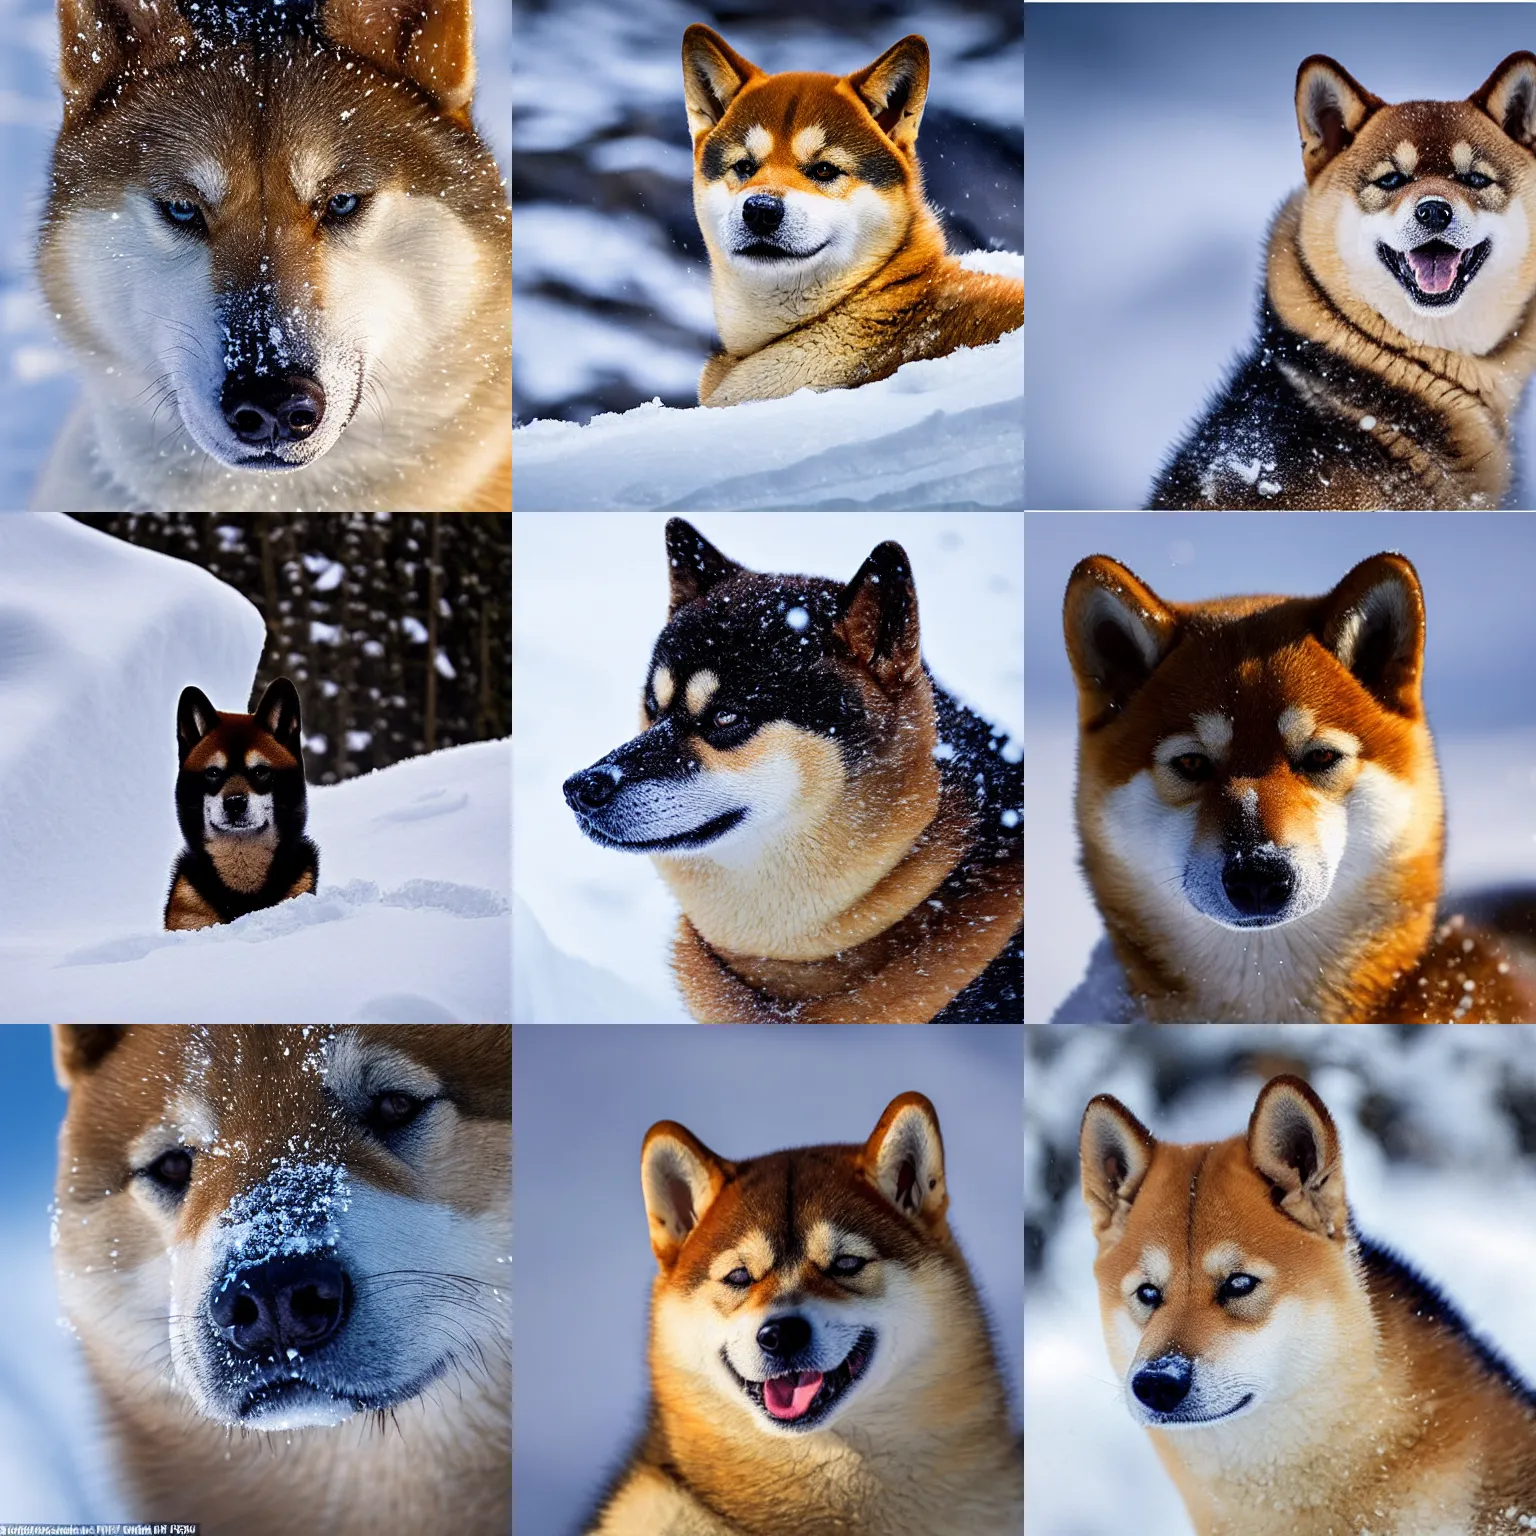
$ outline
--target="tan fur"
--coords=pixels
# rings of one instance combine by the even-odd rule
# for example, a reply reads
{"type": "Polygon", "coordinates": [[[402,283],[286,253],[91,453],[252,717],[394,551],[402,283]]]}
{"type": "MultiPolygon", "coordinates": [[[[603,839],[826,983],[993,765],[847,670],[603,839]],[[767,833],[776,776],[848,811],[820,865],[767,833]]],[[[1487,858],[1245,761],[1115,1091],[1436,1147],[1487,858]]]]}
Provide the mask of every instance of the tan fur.
{"type": "MultiPolygon", "coordinates": [[[[260,889],[267,877],[277,845],[277,832],[274,824],[270,824],[257,834],[243,837],[223,836],[210,832],[204,846],[222,882],[232,890],[248,894],[260,889]]],[[[287,895],[303,894],[297,887],[307,881],[311,890],[313,883],[307,872],[287,895]]]]}
{"type": "MultiPolygon", "coordinates": [[[[311,1529],[332,1536],[425,1536],[443,1529],[444,1510],[452,1510],[453,1529],[475,1536],[505,1536],[510,1518],[510,1367],[508,1351],[487,1348],[476,1372],[459,1371],[433,1390],[396,1406],[383,1429],[366,1416],[331,1427],[244,1433],[203,1417],[168,1376],[165,1339],[152,1351],[129,1347],[122,1334],[125,1315],[140,1329],[168,1304],[137,1277],[138,1266],[163,1260],[168,1243],[216,1219],[232,1195],[292,1148],[295,1134],[316,1145],[335,1139],[356,1180],[482,1218],[510,1210],[510,1031],[492,1026],[354,1027],[359,1036],[418,1060],[443,1082],[458,1110],[451,1134],[423,1165],[406,1168],[354,1130],[337,1132],[322,1081],[304,1062],[318,1040],[315,1031],[278,1026],[55,1026],[55,1067],[71,1098],[60,1142],[58,1263],[67,1307],[102,1403],[104,1426],[126,1481],[122,1518],[196,1521],[219,1536],[282,1536],[311,1529]],[[178,1113],[174,1101],[186,1084],[217,1107],[220,1137],[233,1151],[200,1164],[172,1233],[130,1193],[128,1147],[178,1113]]],[[[504,1306],[506,1296],[476,1288],[477,1305],[504,1306]]]]}
{"type": "Polygon", "coordinates": [[[888,376],[906,362],[992,342],[1023,324],[1023,281],[969,271],[947,252],[941,227],[924,196],[915,145],[928,83],[928,50],[922,37],[906,37],[864,70],[845,77],[799,72],[769,76],[733,51],[715,32],[697,23],[686,30],[683,47],[685,91],[695,151],[695,207],[710,256],[717,324],[724,347],[707,362],[698,387],[701,405],[720,406],[790,394],[800,388],[852,387],[888,376]],[[710,189],[724,187],[732,192],[797,192],[837,201],[877,196],[883,210],[877,219],[866,205],[855,255],[839,268],[818,267],[771,297],[733,270],[708,205],[710,189]],[[727,165],[741,152],[764,151],[761,163],[745,180],[728,170],[724,181],[706,174],[706,154],[724,149],[727,165]],[[900,172],[895,185],[874,187],[859,174],[859,155],[876,150],[900,172]],[[834,182],[822,183],[806,174],[813,154],[845,171],[834,182]]]}
{"type": "Polygon", "coordinates": [[[719,1158],[682,1127],[663,1121],[648,1132],[642,1161],[648,1212],[659,1271],[652,1292],[650,1365],[654,1396],[648,1432],[603,1507],[588,1536],[970,1536],[1016,1536],[1021,1524],[1020,1454],[974,1286],[947,1225],[942,1150],[932,1105],[918,1093],[893,1100],[865,1145],[809,1148],[736,1163],[719,1158]],[[857,1382],[845,1413],[826,1428],[787,1438],[760,1427],[749,1404],[721,1400],[712,1383],[687,1366],[693,1336],[746,1308],[749,1319],[805,1296],[836,1302],[852,1293],[916,1312],[940,1335],[923,1361],[913,1360],[883,1401],[861,1407],[857,1382]],[[833,1229],[852,1234],[854,1249],[880,1259],[851,1279],[838,1281],[820,1270],[815,1257],[833,1229]],[[928,1129],[918,1178],[904,1179],[899,1164],[908,1157],[914,1116],[928,1129]],[[740,1261],[754,1265],[755,1284],[745,1292],[720,1284],[720,1276],[740,1261]],[[784,1242],[786,1189],[802,1251],[788,1252],[784,1242]],[[685,1178],[689,1185],[681,1228],[677,1200],[667,1192],[685,1178]],[[905,1188],[912,1210],[896,1203],[905,1188]]]}
{"type": "Polygon", "coordinates": [[[1282,1339],[1269,1350],[1277,1365],[1249,1368],[1259,1403],[1225,1424],[1147,1430],[1200,1536],[1338,1536],[1342,1532],[1390,1532],[1405,1536],[1516,1536],[1536,1510],[1536,1415],[1451,1328],[1438,1326],[1404,1283],[1363,1256],[1349,1222],[1336,1130],[1322,1102],[1299,1079],[1280,1077],[1261,1092],[1247,1136],[1191,1147],[1158,1143],[1117,1100],[1101,1095],[1086,1110],[1082,1138],[1082,1190],[1099,1245],[1094,1267],[1107,1345],[1117,1372],[1128,1381],[1143,1364],[1172,1353],[1194,1360],[1194,1370],[1242,1370],[1246,1342],[1274,1330],[1282,1339]],[[1221,1301],[1216,1284],[1234,1271],[1262,1277],[1252,1295],[1221,1301]],[[1144,1279],[1162,1290],[1163,1303],[1149,1311],[1131,1296],[1144,1279]],[[1294,1375],[1284,1386],[1262,1378],[1289,1365],[1294,1375]]]}
{"type": "Polygon", "coordinates": [[[220,920],[215,910],[191,885],[184,877],[178,877],[171,892],[164,926],[169,931],[188,931],[219,925],[220,920]]]}

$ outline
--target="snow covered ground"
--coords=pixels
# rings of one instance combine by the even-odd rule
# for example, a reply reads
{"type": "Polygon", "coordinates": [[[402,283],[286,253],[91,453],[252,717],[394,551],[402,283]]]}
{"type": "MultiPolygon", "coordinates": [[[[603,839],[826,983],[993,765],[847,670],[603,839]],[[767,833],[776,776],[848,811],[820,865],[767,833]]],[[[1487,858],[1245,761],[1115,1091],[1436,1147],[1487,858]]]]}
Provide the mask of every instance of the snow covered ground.
{"type": "MultiPolygon", "coordinates": [[[[981,1288],[1014,1404],[1018,1402],[1022,1317],[1020,1110],[1022,1030],[961,1025],[946,1029],[750,1026],[731,1030],[649,1028],[517,1029],[514,1035],[514,1118],[519,1138],[514,1190],[514,1311],[517,1321],[514,1390],[514,1526],[518,1536],[571,1536],[640,1429],[645,1397],[644,1340],[650,1283],[656,1271],[648,1240],[637,1164],[644,1133],[659,1118],[677,1119],[723,1156],[744,1157],[788,1146],[864,1140],[892,1096],[917,1089],[934,1101],[943,1131],[951,1223],[981,1288]]],[[[1030,1526],[1032,1536],[1058,1536],[1052,1528],[1030,1526]]]]}
{"type": "MultiPolygon", "coordinates": [[[[654,514],[530,514],[514,513],[513,889],[527,907],[518,907],[514,958],[516,1022],[658,1022],[684,1019],[667,960],[677,910],[648,859],[597,847],[582,835],[561,794],[562,781],[637,733],[639,696],[652,646],[666,616],[667,585],[662,516],[654,514]]],[[[885,538],[900,541],[914,564],[926,658],[939,682],[1015,736],[1022,726],[1023,514],[735,514],[700,516],[695,525],[728,555],[752,568],[851,578],[871,549],[885,538]]]]}
{"type": "MultiPolygon", "coordinates": [[[[32,273],[34,235],[45,197],[48,159],[62,110],[55,75],[58,31],[55,0],[0,0],[0,210],[4,211],[0,244],[0,477],[0,509],[29,505],[33,480],[76,393],[72,361],[56,335],[32,273]]],[[[475,5],[478,75],[476,118],[483,135],[496,152],[505,171],[510,172],[511,7],[503,0],[475,5]]]]}
{"type": "Polygon", "coordinates": [[[131,546],[57,515],[0,514],[0,848],[0,1020],[411,1022],[506,1020],[510,1013],[509,744],[488,741],[415,758],[335,786],[309,789],[309,833],[321,848],[321,890],[224,926],[192,933],[165,933],[160,918],[171,869],[182,842],[174,814],[176,701],[183,686],[194,682],[226,709],[246,706],[265,634],[259,614],[243,597],[195,566],[131,546]]]}
{"type": "MultiPolygon", "coordinates": [[[[1252,343],[1264,237],[1272,214],[1303,178],[1294,106],[1295,69],[1311,53],[1331,54],[1369,90],[1389,100],[1467,98],[1508,53],[1531,46],[1529,22],[1520,8],[1496,4],[1415,5],[1411,25],[1385,24],[1392,13],[1372,4],[1027,5],[1030,169],[1026,192],[1030,286],[1029,507],[1120,508],[1143,506],[1155,472],[1237,355],[1252,343]]],[[[1536,396],[1528,395],[1516,438],[1528,462],[1536,447],[1536,396]]]]}
{"type": "Polygon", "coordinates": [[[1097,551],[1120,559],[1167,599],[1192,600],[1246,592],[1319,593],[1330,589],[1355,562],[1383,549],[1397,549],[1414,561],[1425,587],[1428,623],[1425,693],[1439,752],[1448,816],[1448,885],[1455,891],[1506,880],[1536,883],[1536,671],[1517,660],[1536,653],[1536,620],[1524,576],[1536,554],[1536,528],[1528,518],[1488,514],[1347,514],[1319,516],[1196,514],[1030,514],[1027,519],[1027,657],[1026,1020],[1045,1022],[1079,979],[1102,927],[1080,872],[1072,807],[1077,743],[1075,699],[1061,635],[1061,601],[1075,561],[1097,551]]]}
{"type": "MultiPolygon", "coordinates": [[[[1337,1062],[1310,1077],[1341,1129],[1346,1185],[1361,1230],[1394,1248],[1442,1287],[1466,1317],[1530,1380],[1536,1380],[1536,1314],[1529,1305],[1528,1277],[1536,1263],[1536,1172],[1529,1157],[1519,1158],[1508,1125],[1483,1111],[1482,1100],[1504,1073],[1503,1062],[1536,1049],[1533,1033],[1442,1027],[1405,1042],[1386,1029],[1352,1025],[1321,1053],[1337,1062]],[[1417,1113],[1424,1162],[1388,1164],[1378,1141],[1360,1131],[1356,1110],[1371,1085],[1361,1069],[1369,1063],[1417,1113]]],[[[1044,1273],[1029,1277],[1025,1311],[1026,1531],[1041,1536],[1192,1536],[1184,1508],[1144,1432],[1132,1421],[1106,1354],[1092,1269],[1094,1244],[1073,1168],[1061,1226],[1049,1244],[1044,1273]]],[[[1173,1114],[1160,1114],[1153,1074],[1114,1031],[1076,1029],[1063,1032],[1060,1052],[1048,1064],[1032,1059],[1025,1064],[1026,1146],[1037,1130],[1075,1149],[1077,1122],[1089,1098],[1102,1091],[1115,1094],[1163,1140],[1220,1140],[1244,1129],[1262,1080],[1252,1075],[1214,1081],[1173,1114]]],[[[1288,1058],[1304,1025],[1282,1030],[1197,1026],[1213,1055],[1238,1049],[1288,1058]]]]}
{"type": "MultiPolygon", "coordinates": [[[[586,425],[548,419],[514,429],[514,506],[519,510],[587,510],[604,508],[725,509],[773,507],[824,509],[885,507],[947,509],[1022,507],[1024,490],[1024,334],[1021,329],[987,346],[908,364],[888,378],[852,390],[800,391],[786,398],[719,408],[669,409],[656,400],[621,414],[599,416],[586,425]]],[[[995,254],[975,259],[990,270],[1022,272],[1022,260],[995,254]]]]}

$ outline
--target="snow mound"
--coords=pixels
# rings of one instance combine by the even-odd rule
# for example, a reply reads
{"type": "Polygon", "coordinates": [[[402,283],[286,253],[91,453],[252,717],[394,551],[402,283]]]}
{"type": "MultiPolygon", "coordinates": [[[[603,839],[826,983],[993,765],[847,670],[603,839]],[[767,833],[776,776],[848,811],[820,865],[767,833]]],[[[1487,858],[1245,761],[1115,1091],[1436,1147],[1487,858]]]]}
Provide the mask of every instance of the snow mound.
{"type": "Polygon", "coordinates": [[[1091,953],[1083,979],[1061,1003],[1049,1022],[1053,1024],[1109,1024],[1138,1022],[1141,1013],[1127,989],[1123,972],[1107,936],[1101,936],[1091,953]]]}
{"type": "MultiPolygon", "coordinates": [[[[890,377],[852,390],[800,391],[789,397],[716,409],[663,407],[657,399],[625,413],[598,416],[586,425],[551,420],[534,422],[514,430],[514,505],[518,510],[703,509],[803,508],[812,510],[901,508],[954,509],[1016,508],[1023,506],[1023,400],[1024,334],[1022,328],[989,345],[907,364],[890,377]]],[[[987,253],[988,269],[1022,272],[1022,258],[999,263],[1000,253],[987,253]]]]}

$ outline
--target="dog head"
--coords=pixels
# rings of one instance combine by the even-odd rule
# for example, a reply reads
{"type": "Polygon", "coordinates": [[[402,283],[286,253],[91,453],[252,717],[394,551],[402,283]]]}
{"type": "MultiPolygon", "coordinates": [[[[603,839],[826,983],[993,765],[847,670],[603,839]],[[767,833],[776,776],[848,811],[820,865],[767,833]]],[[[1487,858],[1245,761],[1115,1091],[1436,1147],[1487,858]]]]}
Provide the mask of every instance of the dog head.
{"type": "Polygon", "coordinates": [[[295,685],[285,676],[271,682],[252,715],[218,712],[197,687],[185,687],[178,703],[177,732],[180,767],[176,791],[178,819],[189,847],[216,849],[258,846],[269,850],[302,835],[308,813],[301,741],[300,703],[295,685]]]}
{"type": "Polygon", "coordinates": [[[780,1152],[738,1163],[718,1157],[682,1126],[662,1121],[646,1133],[641,1180],[659,1274],[653,1291],[652,1360],[658,1393],[665,1400],[708,1401],[711,1413],[778,1437],[810,1434],[842,1421],[869,1423],[903,1411],[908,1385],[943,1349],[958,1276],[948,1231],[942,1142],[934,1108],[921,1094],[909,1093],[894,1099],[863,1146],[823,1146],[780,1152]]]}
{"type": "Polygon", "coordinates": [[[1216,935],[1308,924],[1307,933],[1330,949],[1355,936],[1356,926],[1412,903],[1431,910],[1438,893],[1442,816],[1438,776],[1421,696],[1424,600],[1415,569],[1399,555],[1381,554],[1360,563],[1329,593],[1318,599],[1240,598],[1197,604],[1168,604],[1125,567],[1101,555],[1080,561],[1069,582],[1065,606],[1066,643],[1079,694],[1080,744],[1077,806],[1085,869],[1112,929],[1132,929],[1164,951],[1234,961],[1238,951],[1216,935]]]}
{"type": "Polygon", "coordinates": [[[803,72],[769,75],[736,53],[710,28],[695,23],[683,35],[685,97],[695,157],[694,205],[710,253],[721,337],[733,349],[737,330],[755,324],[783,329],[825,309],[887,262],[906,236],[922,193],[915,145],[928,86],[929,54],[923,37],[907,36],[867,67],[845,77],[803,72]]]}
{"type": "Polygon", "coordinates": [[[1368,1304],[1351,1266],[1351,1236],[1337,1132],[1324,1105],[1307,1085],[1294,1077],[1277,1077],[1260,1092],[1246,1136],[1213,1145],[1159,1144],[1123,1105],[1105,1094],[1088,1104],[1080,1133],[1081,1189],[1098,1245],[1095,1269],[1106,1343],[1133,1417],[1150,1428],[1210,1433],[1242,1415],[1266,1409],[1328,1378],[1345,1330],[1363,1321],[1369,1330],[1368,1304]]]}
{"type": "Polygon", "coordinates": [[[119,1392],[168,1393],[198,1417],[253,1430],[333,1425],[355,1414],[404,1406],[439,1381],[467,1394],[485,1388],[492,1361],[506,1353],[505,1284],[510,1231],[510,1039],[496,1027],[56,1026],[54,1062],[69,1095],[57,1189],[57,1258],[66,1309],[97,1369],[108,1370],[119,1392]]]}
{"type": "Polygon", "coordinates": [[[1536,56],[1524,51],[1507,58],[1468,101],[1387,104],[1367,91],[1333,60],[1317,55],[1303,62],[1298,74],[1296,105],[1308,185],[1303,205],[1301,243],[1308,264],[1333,299],[1365,305],[1417,343],[1478,355],[1489,353],[1517,327],[1536,290],[1536,56]]]}

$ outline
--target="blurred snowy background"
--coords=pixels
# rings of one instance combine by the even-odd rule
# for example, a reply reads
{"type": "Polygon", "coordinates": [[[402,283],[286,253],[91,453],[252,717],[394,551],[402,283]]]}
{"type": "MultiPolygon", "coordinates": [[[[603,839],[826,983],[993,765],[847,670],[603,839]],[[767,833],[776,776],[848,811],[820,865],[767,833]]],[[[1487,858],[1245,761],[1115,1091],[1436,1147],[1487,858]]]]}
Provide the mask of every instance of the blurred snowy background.
{"type": "MultiPolygon", "coordinates": [[[[958,0],[954,3],[893,3],[889,0],[741,0],[708,6],[676,0],[519,0],[514,88],[514,419],[553,418],[584,422],[597,412],[622,412],[658,396],[666,405],[694,406],[698,372],[714,341],[707,259],[691,206],[692,152],[682,100],[681,34],[692,21],[712,24],[738,51],[770,73],[794,68],[844,74],[865,65],[909,31],[927,36],[934,65],[918,147],[930,200],[942,210],[953,249],[1023,249],[1023,16],[1018,0],[958,0]]],[[[520,485],[518,506],[546,506],[527,499],[520,485]]]]}
{"type": "MultiPolygon", "coordinates": [[[[1138,507],[1144,503],[1157,467],[1252,338],[1268,220],[1303,177],[1294,107],[1295,72],[1306,55],[1331,54],[1369,90],[1389,100],[1467,98],[1508,53],[1533,46],[1530,16],[1524,7],[1493,4],[1417,4],[1409,10],[1370,4],[1027,5],[1030,175],[1026,199],[1030,260],[1028,506],[1057,509],[1138,507]]],[[[1528,452],[1536,446],[1536,402],[1528,397],[1517,436],[1528,452]]]]}
{"type": "MultiPolygon", "coordinates": [[[[0,0],[0,210],[0,399],[0,510],[28,505],[33,480],[77,391],[69,355],[55,335],[31,269],[36,228],[44,203],[53,137],[62,115],[56,78],[57,24],[54,0],[0,0]]],[[[507,0],[479,0],[475,7],[478,78],[475,114],[481,133],[496,152],[506,174],[510,172],[511,14],[507,0]]]]}
{"type": "Polygon", "coordinates": [[[790,1146],[864,1141],[890,1099],[907,1090],[923,1091],[936,1106],[945,1145],[951,1221],[989,1312],[1012,1402],[1018,1404],[1022,1316],[1022,1250],[1019,1242],[1021,1030],[979,1025],[944,1030],[747,1027],[730,1030],[643,1028],[515,1029],[513,1054],[514,1114],[518,1152],[514,1189],[514,1526],[518,1536],[572,1536],[641,1429],[646,1396],[645,1343],[650,1285],[655,1273],[640,1187],[639,1154],[645,1131],[658,1119],[678,1120],[722,1156],[738,1159],[790,1146]]]}
{"type": "Polygon", "coordinates": [[[1385,549],[1398,550],[1414,562],[1424,586],[1427,606],[1426,702],[1439,753],[1448,823],[1447,884],[1452,892],[1506,880],[1536,882],[1536,668],[1536,619],[1525,576],[1536,557],[1536,525],[1530,518],[1483,514],[1042,514],[1027,517],[1026,562],[1027,657],[1026,1020],[1044,1022],[1080,979],[1102,927],[1080,870],[1073,812],[1077,741],[1075,694],[1061,634],[1061,606],[1070,570],[1086,554],[1105,553],[1125,563],[1166,599],[1193,600],[1243,593],[1319,594],[1332,588],[1357,561],[1385,549]]]}
{"type": "Polygon", "coordinates": [[[1026,1527],[1031,1536],[1185,1536],[1193,1530],[1145,1432],[1133,1423],[1105,1349],[1092,1268],[1095,1248],[1078,1187],[1078,1133],[1082,1111],[1093,1094],[1112,1092],[1163,1141],[1216,1141],[1243,1132],[1261,1084],[1279,1072],[1298,1072],[1321,1094],[1341,1132],[1346,1188],[1360,1230],[1395,1249],[1444,1289],[1463,1314],[1530,1381],[1536,1381],[1536,1314],[1529,1304],[1529,1278],[1536,1264],[1536,1029],[1492,1029],[1201,1025],[1141,1027],[1131,1030],[1026,1028],[1025,1111],[1026,1300],[1025,1337],[1026,1527]]]}
{"type": "MultiPolygon", "coordinates": [[[[513,1016],[515,1023],[685,1021],[668,962],[677,909],[648,858],[598,847],[582,835],[560,792],[564,780],[636,734],[646,664],[666,617],[668,584],[661,514],[540,514],[518,513],[513,516],[513,1016]]],[[[695,525],[728,556],[756,570],[806,573],[848,580],[879,541],[896,539],[914,565],[925,657],[937,680],[1016,739],[1023,726],[1023,514],[716,514],[695,519],[695,525]]]]}

